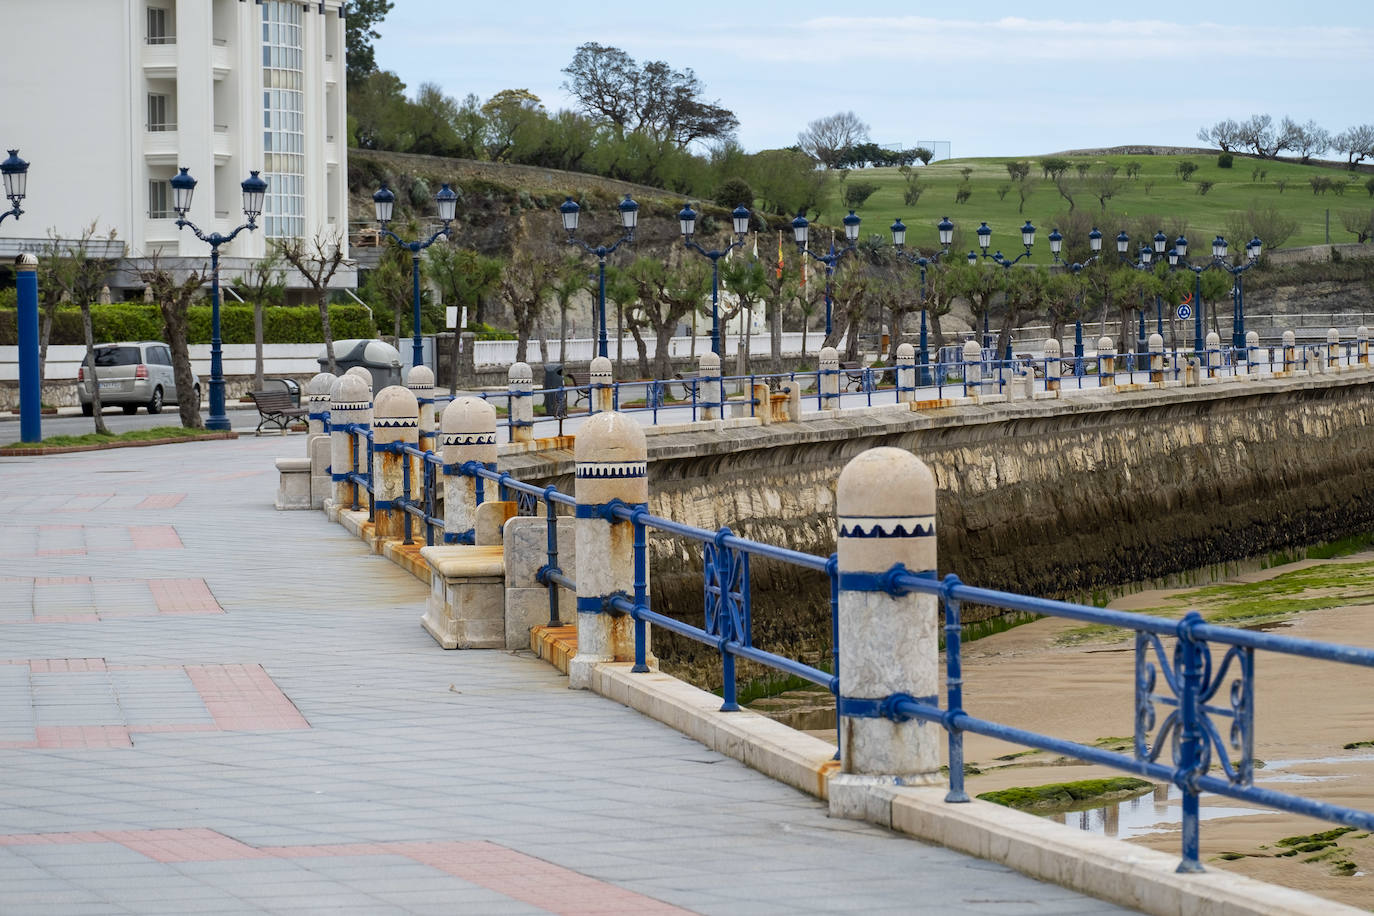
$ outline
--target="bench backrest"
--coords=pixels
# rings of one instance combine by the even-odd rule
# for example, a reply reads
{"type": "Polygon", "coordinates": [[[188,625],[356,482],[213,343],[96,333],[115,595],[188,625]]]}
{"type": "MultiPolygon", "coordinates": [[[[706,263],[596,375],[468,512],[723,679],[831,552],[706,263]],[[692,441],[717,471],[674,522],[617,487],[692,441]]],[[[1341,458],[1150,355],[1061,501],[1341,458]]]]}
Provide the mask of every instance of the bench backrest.
{"type": "Polygon", "coordinates": [[[275,410],[289,409],[294,407],[293,399],[290,393],[284,389],[265,391],[261,390],[249,392],[249,395],[260,409],[275,410]]]}

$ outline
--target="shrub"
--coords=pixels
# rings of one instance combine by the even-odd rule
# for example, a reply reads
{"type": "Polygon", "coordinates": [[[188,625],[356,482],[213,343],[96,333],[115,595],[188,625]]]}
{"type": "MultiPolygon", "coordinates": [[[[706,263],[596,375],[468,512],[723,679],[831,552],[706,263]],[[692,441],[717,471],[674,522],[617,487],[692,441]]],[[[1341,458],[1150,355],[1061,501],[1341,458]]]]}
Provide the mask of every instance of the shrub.
{"type": "Polygon", "coordinates": [[[1230,152],[1222,152],[1217,159],[1218,168],[1229,169],[1233,168],[1234,158],[1230,152]]]}
{"type": "Polygon", "coordinates": [[[1203,180],[1198,182],[1196,189],[1196,194],[1204,196],[1211,190],[1215,183],[1209,180],[1203,180]]]}
{"type": "Polygon", "coordinates": [[[1198,165],[1190,160],[1183,160],[1178,163],[1175,170],[1180,179],[1186,182],[1190,180],[1192,176],[1198,169],[1198,165]]]}
{"type": "Polygon", "coordinates": [[[956,204],[964,204],[971,196],[971,190],[966,186],[962,186],[956,191],[955,200],[956,204]]]}
{"type": "MultiPolygon", "coordinates": [[[[93,335],[97,342],[164,339],[164,326],[158,306],[138,302],[91,306],[93,335]]],[[[294,307],[271,306],[264,309],[264,343],[313,343],[323,341],[318,306],[311,305],[294,307]]],[[[365,338],[374,336],[366,310],[358,305],[334,305],[329,308],[334,339],[365,338]]],[[[253,340],[252,304],[221,305],[221,336],[225,344],[251,344],[253,340]]],[[[68,306],[57,309],[49,342],[54,345],[82,345],[84,340],[80,307],[68,306]]],[[[210,342],[211,307],[207,304],[190,307],[188,318],[188,344],[205,344],[210,342]]],[[[17,341],[17,311],[0,309],[0,345],[15,345],[17,341]]]]}
{"type": "Polygon", "coordinates": [[[731,208],[742,204],[749,208],[753,208],[754,194],[752,187],[741,177],[733,177],[722,182],[715,192],[715,199],[718,204],[731,208]]]}
{"type": "Polygon", "coordinates": [[[859,209],[868,198],[878,190],[880,186],[876,182],[857,181],[847,182],[842,193],[845,205],[852,209],[859,209]]]}

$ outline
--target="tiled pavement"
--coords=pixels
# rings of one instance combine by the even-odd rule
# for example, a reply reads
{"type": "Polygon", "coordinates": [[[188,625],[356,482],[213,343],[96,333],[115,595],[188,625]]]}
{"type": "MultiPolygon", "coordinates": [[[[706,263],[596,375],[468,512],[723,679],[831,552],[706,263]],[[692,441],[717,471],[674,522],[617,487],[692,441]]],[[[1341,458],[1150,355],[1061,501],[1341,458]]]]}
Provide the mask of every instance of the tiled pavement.
{"type": "Polygon", "coordinates": [[[855,822],[828,819],[824,806],[611,701],[567,689],[564,677],[526,653],[442,651],[420,628],[425,588],[314,512],[275,512],[275,457],[303,452],[303,436],[288,436],[0,461],[0,914],[417,913],[777,913],[1080,914],[1120,910],[990,864],[855,822]]]}

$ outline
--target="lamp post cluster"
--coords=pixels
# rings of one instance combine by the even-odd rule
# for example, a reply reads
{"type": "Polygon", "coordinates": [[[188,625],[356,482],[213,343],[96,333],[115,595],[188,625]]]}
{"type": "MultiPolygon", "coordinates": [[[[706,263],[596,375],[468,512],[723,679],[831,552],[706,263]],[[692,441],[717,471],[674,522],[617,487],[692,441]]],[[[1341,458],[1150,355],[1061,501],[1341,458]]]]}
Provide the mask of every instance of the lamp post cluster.
{"type": "Polygon", "coordinates": [[[424,365],[421,329],[421,304],[420,257],[421,252],[449,233],[451,223],[455,217],[458,198],[457,194],[446,182],[434,196],[442,226],[427,239],[404,240],[387,227],[393,217],[395,195],[384,182],[373,197],[376,218],[382,232],[399,246],[410,251],[412,256],[413,325],[412,330],[412,366],[424,365]]]}
{"type": "Polygon", "coordinates": [[[794,237],[799,253],[807,255],[825,265],[826,275],[825,298],[825,335],[828,340],[832,332],[832,278],[836,264],[847,254],[856,250],[861,218],[857,216],[853,209],[842,220],[847,246],[837,251],[832,240],[828,253],[823,254],[812,251],[808,248],[809,236],[809,223],[803,214],[799,214],[792,222],[794,237]]]}
{"type": "Polygon", "coordinates": [[[926,301],[926,271],[929,263],[937,263],[947,254],[952,243],[954,224],[946,215],[937,225],[941,249],[927,258],[914,248],[910,253],[905,250],[906,228],[899,217],[890,228],[894,247],[899,258],[917,265],[920,270],[920,297],[921,311],[919,346],[919,383],[923,386],[931,384],[930,361],[929,357],[926,301]]]}
{"type": "Polygon", "coordinates": [[[732,211],[733,230],[735,238],[723,249],[706,250],[693,240],[698,215],[688,203],[679,214],[680,227],[685,247],[710,259],[712,267],[712,353],[721,356],[718,295],[718,261],[731,251],[742,246],[748,231],[751,214],[748,208],[741,204],[732,211]]]}
{"type": "Polygon", "coordinates": [[[171,179],[173,194],[173,208],[178,213],[177,228],[190,227],[198,239],[211,245],[212,297],[211,377],[209,383],[210,413],[205,424],[209,430],[230,430],[230,423],[225,411],[225,380],[223,374],[220,316],[219,247],[231,241],[245,229],[250,231],[256,228],[256,218],[261,214],[268,183],[254,170],[241,184],[246,221],[226,235],[214,231],[207,235],[186,218],[197,182],[189,173],[188,167],[181,167],[179,173],[171,179]]]}
{"type": "Polygon", "coordinates": [[[577,237],[581,207],[569,196],[559,208],[568,243],[577,245],[598,259],[599,277],[598,300],[598,357],[608,357],[608,342],[606,326],[605,287],[606,258],[623,244],[633,241],[637,222],[639,206],[627,193],[617,207],[624,235],[620,239],[608,247],[604,245],[593,247],[577,237]]]}

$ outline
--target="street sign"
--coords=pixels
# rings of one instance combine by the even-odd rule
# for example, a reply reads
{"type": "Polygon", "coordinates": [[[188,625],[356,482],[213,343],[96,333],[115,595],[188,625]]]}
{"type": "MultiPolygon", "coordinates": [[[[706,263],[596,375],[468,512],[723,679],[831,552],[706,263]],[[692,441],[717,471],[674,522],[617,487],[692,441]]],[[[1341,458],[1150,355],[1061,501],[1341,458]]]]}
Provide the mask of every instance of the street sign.
{"type": "Polygon", "coordinates": [[[1177,308],[1177,317],[1181,320],[1185,320],[1191,317],[1192,313],[1191,306],[1187,303],[1181,303],[1177,308]]]}

